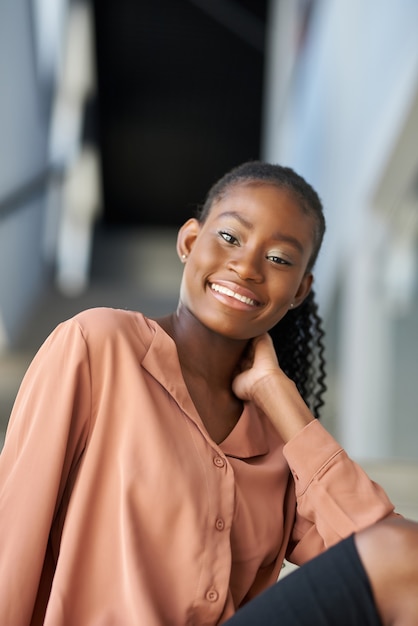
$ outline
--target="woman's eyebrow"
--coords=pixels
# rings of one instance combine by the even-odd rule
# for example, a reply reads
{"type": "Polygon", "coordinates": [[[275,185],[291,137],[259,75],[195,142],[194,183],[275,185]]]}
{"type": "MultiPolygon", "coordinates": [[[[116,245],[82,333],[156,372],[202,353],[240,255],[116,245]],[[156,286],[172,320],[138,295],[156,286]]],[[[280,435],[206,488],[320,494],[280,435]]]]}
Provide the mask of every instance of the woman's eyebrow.
{"type": "Polygon", "coordinates": [[[237,212],[233,211],[226,211],[222,213],[217,216],[222,218],[227,217],[231,217],[238,220],[244,226],[249,229],[253,229],[254,225],[250,222],[243,218],[241,214],[237,212]]]}
{"type": "MultiPolygon", "coordinates": [[[[292,236],[281,233],[272,233],[272,239],[278,242],[284,242],[289,244],[296,248],[299,252],[303,254],[304,249],[300,241],[296,238],[292,236]]],[[[218,215],[222,218],[224,217],[231,218],[231,217],[237,220],[245,227],[250,230],[254,228],[253,224],[242,217],[240,213],[233,211],[226,211],[218,215]]]]}
{"type": "Polygon", "coordinates": [[[304,250],[303,246],[300,241],[296,238],[292,236],[283,234],[281,233],[276,234],[272,233],[272,239],[278,242],[284,242],[289,244],[296,248],[302,255],[304,251],[304,250]]]}

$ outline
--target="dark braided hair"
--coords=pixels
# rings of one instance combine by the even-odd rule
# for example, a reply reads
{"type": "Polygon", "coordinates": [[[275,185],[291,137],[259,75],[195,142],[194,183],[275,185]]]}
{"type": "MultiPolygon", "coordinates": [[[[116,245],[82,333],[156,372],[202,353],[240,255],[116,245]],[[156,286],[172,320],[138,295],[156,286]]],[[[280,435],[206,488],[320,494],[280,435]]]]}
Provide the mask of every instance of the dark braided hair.
{"type": "MultiPolygon", "coordinates": [[[[312,289],[301,305],[294,309],[290,309],[286,314],[270,332],[281,367],[287,376],[294,381],[301,395],[315,417],[319,417],[320,408],[324,405],[323,397],[326,390],[325,377],[324,334],[322,320],[319,314],[313,290],[312,289]]],[[[312,270],[320,249],[325,230],[325,222],[321,200],[315,190],[299,175],[291,168],[258,161],[249,161],[233,169],[216,182],[208,192],[206,199],[197,216],[200,222],[204,222],[210,211],[213,204],[221,200],[236,185],[254,185],[267,184],[287,189],[294,197],[303,211],[314,218],[315,223],[313,251],[307,267],[307,273],[312,270]]]]}
{"type": "Polygon", "coordinates": [[[312,289],[301,305],[294,309],[290,309],[282,319],[270,331],[281,368],[289,378],[293,380],[303,398],[315,417],[319,417],[320,409],[324,405],[323,396],[326,390],[326,377],[322,320],[318,313],[318,309],[312,289]]]}

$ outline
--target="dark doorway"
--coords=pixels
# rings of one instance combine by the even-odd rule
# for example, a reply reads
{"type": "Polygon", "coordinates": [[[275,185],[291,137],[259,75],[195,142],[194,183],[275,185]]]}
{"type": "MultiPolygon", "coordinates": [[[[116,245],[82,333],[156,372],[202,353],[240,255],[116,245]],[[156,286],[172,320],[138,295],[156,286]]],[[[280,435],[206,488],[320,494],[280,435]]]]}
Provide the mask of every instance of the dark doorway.
{"type": "Polygon", "coordinates": [[[102,163],[104,206],[103,222],[107,225],[161,225],[178,226],[193,213],[196,205],[201,203],[210,185],[227,170],[245,160],[259,158],[261,125],[264,60],[264,39],[267,0],[94,0],[96,32],[98,87],[98,123],[102,163]]]}

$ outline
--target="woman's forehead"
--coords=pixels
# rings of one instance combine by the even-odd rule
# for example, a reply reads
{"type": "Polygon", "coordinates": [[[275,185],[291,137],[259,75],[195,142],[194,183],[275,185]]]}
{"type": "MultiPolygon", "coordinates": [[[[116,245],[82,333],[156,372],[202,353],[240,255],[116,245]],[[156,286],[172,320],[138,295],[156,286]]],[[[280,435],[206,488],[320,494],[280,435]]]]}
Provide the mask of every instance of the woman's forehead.
{"type": "Polygon", "coordinates": [[[273,209],[271,213],[272,217],[283,208],[290,209],[298,214],[305,213],[299,200],[293,192],[286,187],[282,187],[276,184],[271,183],[267,183],[263,181],[263,183],[247,183],[237,184],[227,189],[223,195],[215,200],[210,211],[217,215],[226,214],[232,211],[238,216],[241,212],[243,215],[254,208],[260,211],[264,208],[269,209],[273,209]]]}

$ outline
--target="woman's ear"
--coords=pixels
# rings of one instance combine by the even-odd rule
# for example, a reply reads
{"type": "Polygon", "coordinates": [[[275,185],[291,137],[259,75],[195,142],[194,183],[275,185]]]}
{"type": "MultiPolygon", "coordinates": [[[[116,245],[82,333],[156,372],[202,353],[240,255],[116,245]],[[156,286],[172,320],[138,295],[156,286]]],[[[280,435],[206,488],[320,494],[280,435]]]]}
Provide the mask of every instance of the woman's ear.
{"type": "Polygon", "coordinates": [[[183,262],[186,260],[191,251],[195,241],[199,233],[200,229],[200,225],[199,221],[195,218],[189,218],[181,227],[178,232],[177,241],[177,251],[178,255],[183,262]]]}
{"type": "Polygon", "coordinates": [[[313,277],[312,273],[308,273],[304,275],[296,293],[293,302],[293,306],[296,307],[300,305],[304,300],[310,292],[313,281],[313,277]]]}

